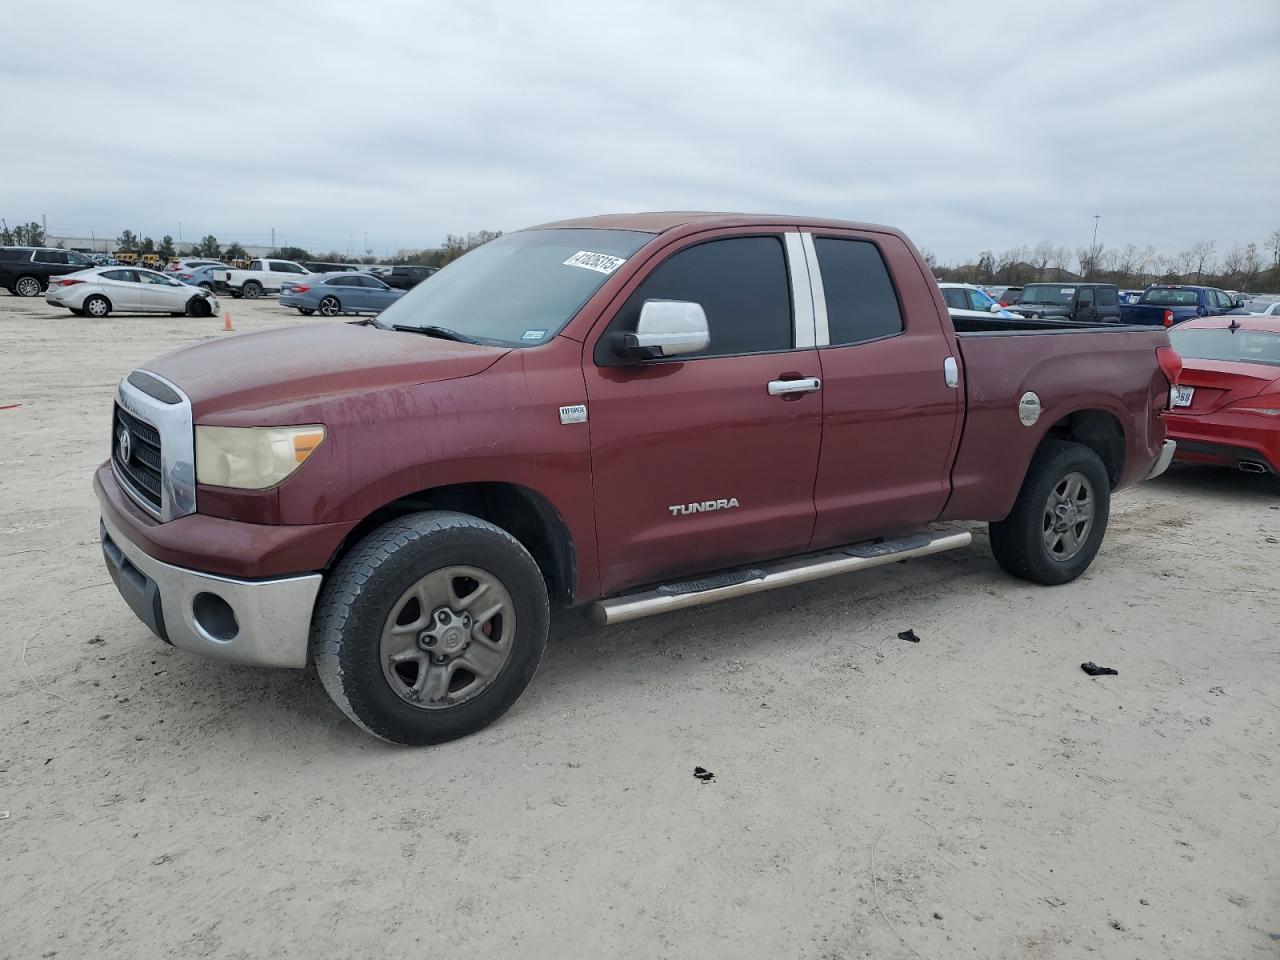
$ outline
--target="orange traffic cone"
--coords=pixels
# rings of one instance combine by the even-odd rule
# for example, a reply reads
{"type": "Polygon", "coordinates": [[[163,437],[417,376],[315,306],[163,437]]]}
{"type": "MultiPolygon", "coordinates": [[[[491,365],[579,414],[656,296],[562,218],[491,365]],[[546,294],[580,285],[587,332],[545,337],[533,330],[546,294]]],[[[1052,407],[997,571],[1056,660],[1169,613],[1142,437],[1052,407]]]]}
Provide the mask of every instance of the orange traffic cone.
{"type": "Polygon", "coordinates": [[[231,316],[229,312],[224,312],[224,322],[223,331],[231,332],[234,330],[231,316]]]}

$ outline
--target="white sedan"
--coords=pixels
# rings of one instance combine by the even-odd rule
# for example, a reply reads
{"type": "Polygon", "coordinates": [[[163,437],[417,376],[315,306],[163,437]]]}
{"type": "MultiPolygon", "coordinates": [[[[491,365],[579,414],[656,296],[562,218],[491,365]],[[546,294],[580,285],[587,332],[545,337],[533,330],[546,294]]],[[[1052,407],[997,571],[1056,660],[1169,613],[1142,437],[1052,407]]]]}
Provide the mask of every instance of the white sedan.
{"type": "Polygon", "coordinates": [[[218,311],[218,300],[210,291],[175,280],[157,271],[133,267],[110,266],[89,269],[51,279],[45,298],[49,304],[69,308],[74,315],[102,318],[114,311],[125,313],[164,313],[176,316],[209,317],[218,311]]]}

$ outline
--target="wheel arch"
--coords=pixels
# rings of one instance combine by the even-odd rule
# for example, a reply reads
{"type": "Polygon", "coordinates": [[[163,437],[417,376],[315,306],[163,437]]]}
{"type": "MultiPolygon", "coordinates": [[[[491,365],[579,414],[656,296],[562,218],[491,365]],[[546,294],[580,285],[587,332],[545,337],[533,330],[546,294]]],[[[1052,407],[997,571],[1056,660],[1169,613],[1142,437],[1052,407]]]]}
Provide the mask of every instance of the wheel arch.
{"type": "Polygon", "coordinates": [[[573,604],[578,591],[576,553],[568,525],[551,501],[535,490],[521,484],[495,481],[454,483],[426,489],[403,496],[380,507],[361,520],[340,543],[327,565],[328,570],[373,529],[397,517],[426,510],[451,510],[471,515],[490,522],[509,533],[527,549],[546,579],[549,595],[565,605],[573,604]]]}
{"type": "Polygon", "coordinates": [[[1052,424],[1042,437],[1036,450],[1048,439],[1066,440],[1079,443],[1093,450],[1104,463],[1112,490],[1118,486],[1125,467],[1127,446],[1123,424],[1115,414],[1107,410],[1098,408],[1084,408],[1064,415],[1052,424]]]}

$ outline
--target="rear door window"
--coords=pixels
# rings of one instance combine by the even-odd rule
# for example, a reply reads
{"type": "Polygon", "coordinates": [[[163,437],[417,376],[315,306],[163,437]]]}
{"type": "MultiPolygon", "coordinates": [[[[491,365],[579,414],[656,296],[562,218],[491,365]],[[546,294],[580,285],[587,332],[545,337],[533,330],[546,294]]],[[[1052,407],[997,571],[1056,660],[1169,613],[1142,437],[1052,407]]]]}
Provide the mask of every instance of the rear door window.
{"type": "Polygon", "coordinates": [[[794,345],[794,330],[787,264],[780,236],[759,236],[713,240],[677,251],[655,268],[628,299],[611,325],[612,331],[633,332],[645,299],[689,301],[699,303],[706,313],[711,340],[705,352],[681,355],[680,360],[791,350],[794,345]]]}
{"type": "MultiPolygon", "coordinates": [[[[968,309],[968,301],[964,290],[960,288],[943,288],[942,292],[948,308],[964,310],[968,309]]],[[[825,288],[827,281],[824,274],[823,283],[825,288]]]]}
{"type": "Polygon", "coordinates": [[[1077,305],[1078,308],[1093,308],[1095,301],[1094,292],[1094,288],[1085,287],[1078,290],[1077,305]]]}
{"type": "MultiPolygon", "coordinates": [[[[877,246],[869,241],[817,237],[814,241],[825,295],[830,344],[834,346],[860,343],[901,334],[904,328],[898,298],[887,268],[877,246]]],[[[963,303],[965,290],[957,289],[963,303]]]]}
{"type": "Polygon", "coordinates": [[[1101,287],[1097,289],[1097,305],[1100,307],[1114,307],[1118,305],[1118,292],[1116,288],[1112,287],[1101,287]]]}

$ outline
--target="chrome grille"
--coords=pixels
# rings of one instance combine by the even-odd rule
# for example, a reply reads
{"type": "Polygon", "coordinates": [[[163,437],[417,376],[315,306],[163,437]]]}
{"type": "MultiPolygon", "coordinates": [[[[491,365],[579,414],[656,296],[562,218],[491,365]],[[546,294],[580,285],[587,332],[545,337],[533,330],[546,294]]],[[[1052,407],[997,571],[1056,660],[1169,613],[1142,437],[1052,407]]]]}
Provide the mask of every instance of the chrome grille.
{"type": "Polygon", "coordinates": [[[118,474],[130,488],[131,493],[158,514],[162,507],[161,440],[160,433],[156,428],[125,410],[117,403],[114,409],[111,450],[113,463],[118,474]],[[122,436],[128,434],[128,460],[124,459],[125,447],[122,436]]]}

